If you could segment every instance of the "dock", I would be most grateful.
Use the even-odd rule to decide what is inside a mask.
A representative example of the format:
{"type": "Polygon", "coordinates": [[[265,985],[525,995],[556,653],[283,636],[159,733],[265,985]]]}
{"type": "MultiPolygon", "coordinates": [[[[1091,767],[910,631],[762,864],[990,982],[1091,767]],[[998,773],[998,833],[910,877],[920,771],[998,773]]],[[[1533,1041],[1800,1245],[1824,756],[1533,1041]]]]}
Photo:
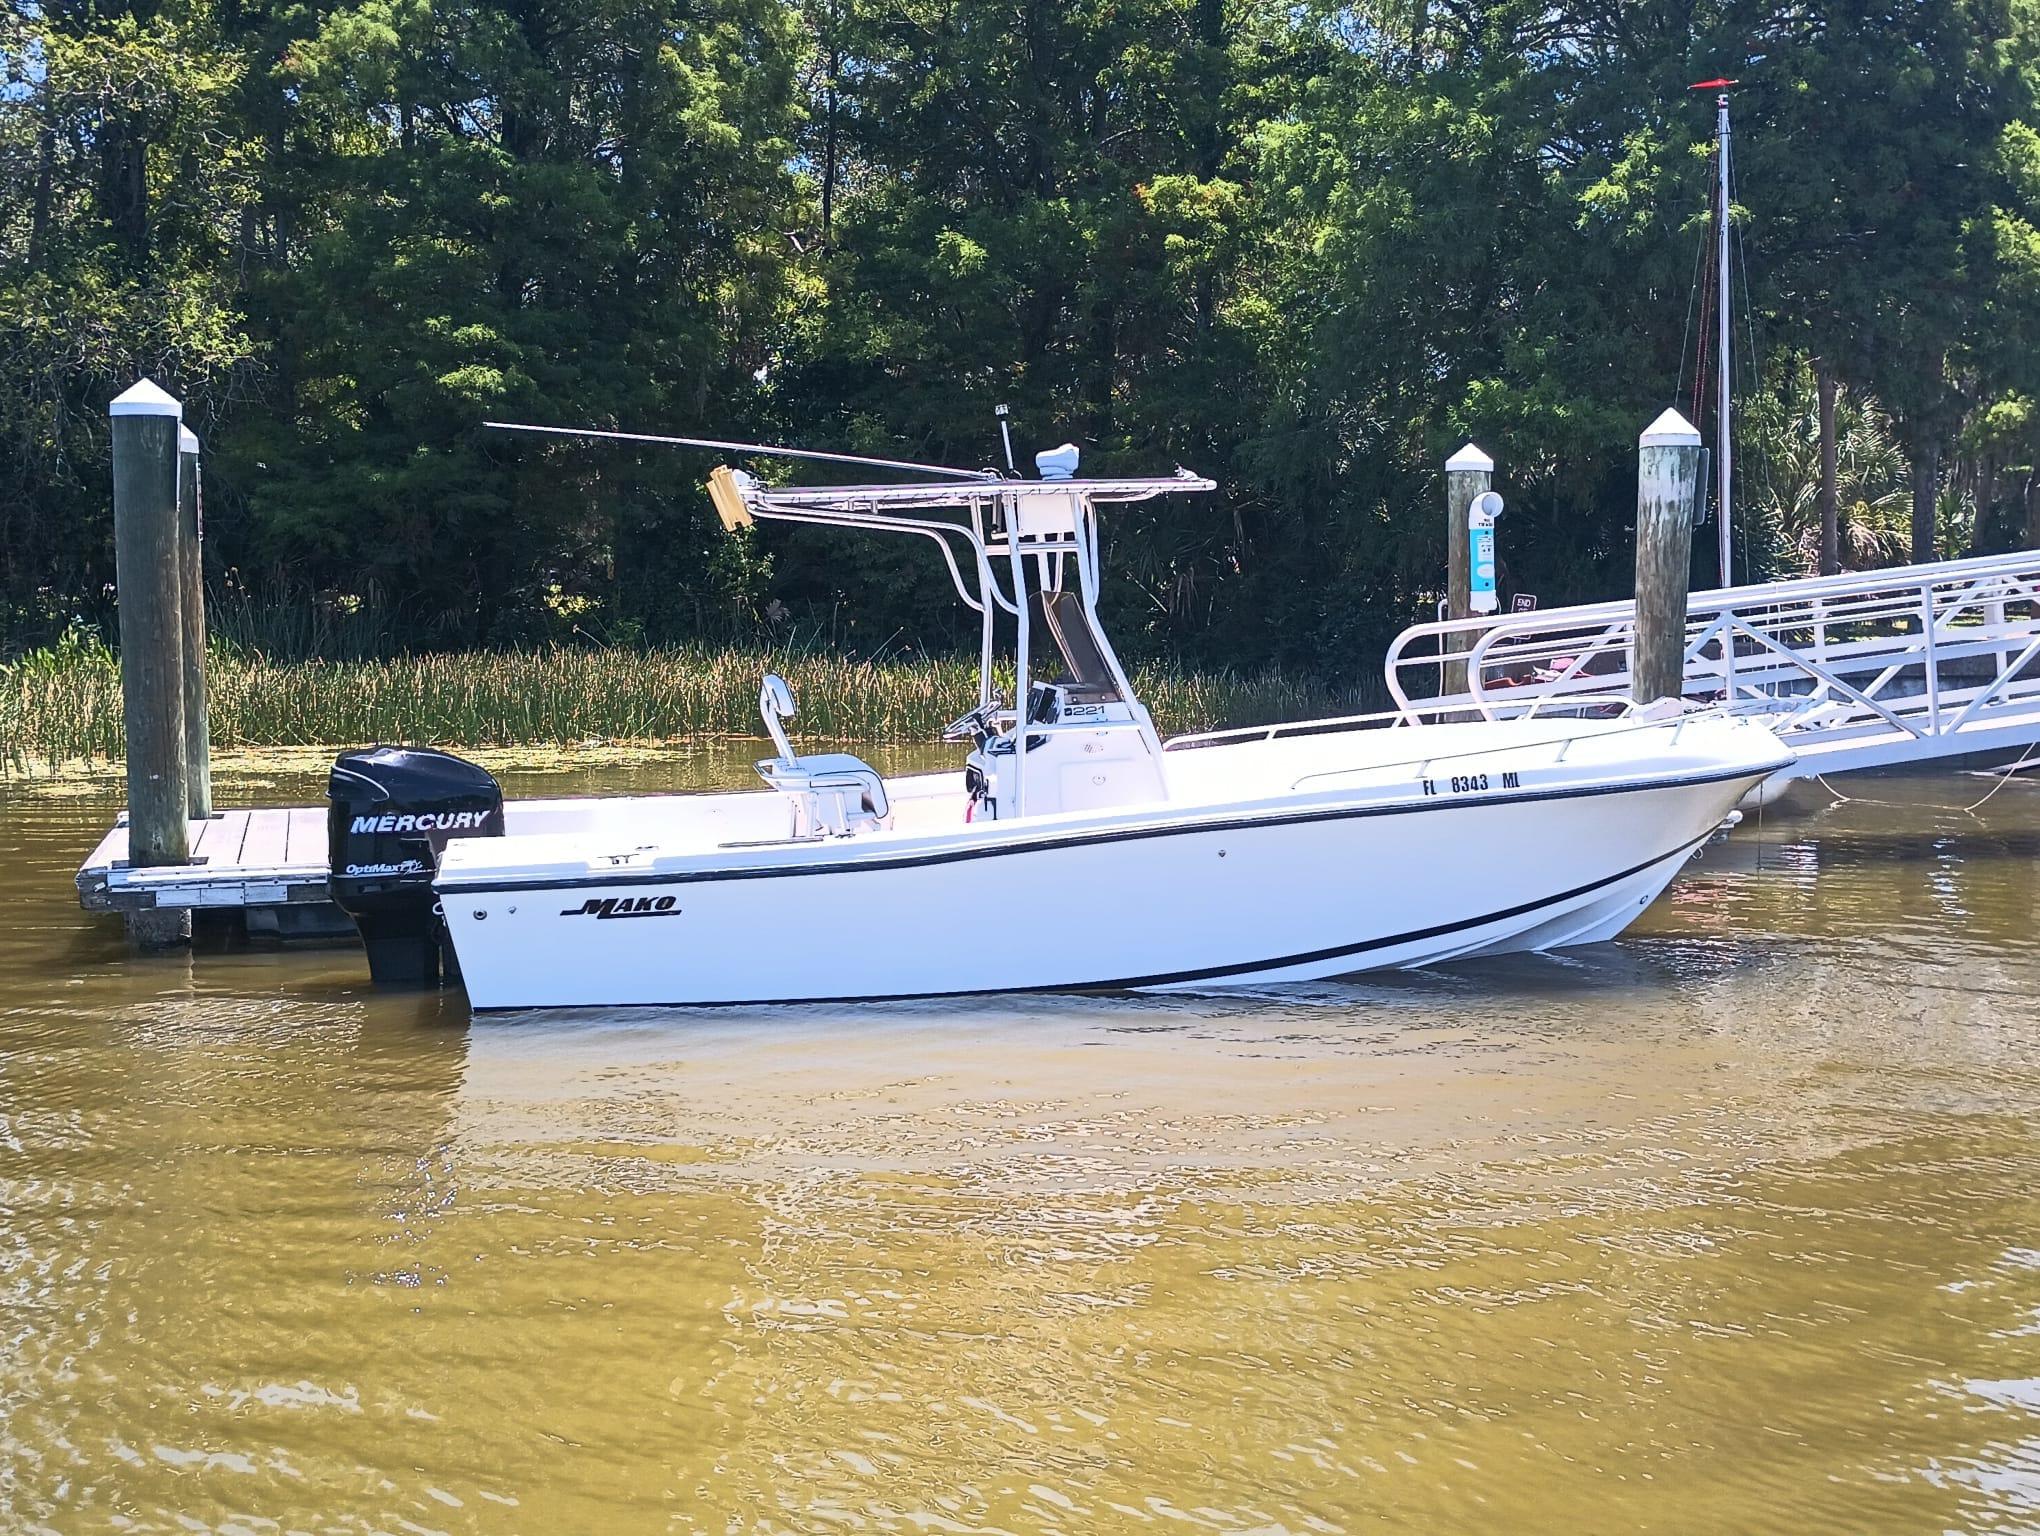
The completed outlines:
{"type": "MultiPolygon", "coordinates": [[[[136,867],[129,858],[129,821],[125,812],[86,858],[75,876],[80,903],[87,910],[133,918],[136,914],[173,913],[208,919],[213,926],[243,927],[248,934],[288,938],[353,938],[355,925],[332,901],[329,886],[329,810],[325,807],[229,809],[186,821],[191,857],[186,863],[136,867]]],[[[609,828],[656,829],[663,817],[685,810],[689,795],[648,794],[629,796],[506,800],[504,807],[506,831],[513,835],[553,834],[569,827],[586,828],[592,817],[606,817],[609,828]]]]}
{"type": "Polygon", "coordinates": [[[190,863],[136,867],[128,861],[129,819],[124,812],[80,867],[75,878],[81,905],[88,911],[124,914],[155,909],[240,914],[251,932],[290,937],[351,934],[351,924],[331,902],[328,887],[327,811],[317,807],[229,809],[187,821],[190,863]]]}

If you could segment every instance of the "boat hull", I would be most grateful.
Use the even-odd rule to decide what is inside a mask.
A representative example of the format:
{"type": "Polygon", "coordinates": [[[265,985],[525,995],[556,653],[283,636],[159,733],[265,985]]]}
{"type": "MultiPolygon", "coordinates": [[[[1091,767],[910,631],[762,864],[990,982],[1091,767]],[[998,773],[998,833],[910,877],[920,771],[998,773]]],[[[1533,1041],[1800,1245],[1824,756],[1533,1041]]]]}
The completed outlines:
{"type": "Polygon", "coordinates": [[[1608,939],[1629,925],[1775,762],[1762,762],[1674,779],[1566,789],[1506,798],[1330,805],[1071,828],[1005,828],[983,840],[888,857],[840,858],[733,868],[442,887],[442,907],[476,1009],[839,1001],[1016,991],[1210,987],[1301,980],[1608,939]]]}

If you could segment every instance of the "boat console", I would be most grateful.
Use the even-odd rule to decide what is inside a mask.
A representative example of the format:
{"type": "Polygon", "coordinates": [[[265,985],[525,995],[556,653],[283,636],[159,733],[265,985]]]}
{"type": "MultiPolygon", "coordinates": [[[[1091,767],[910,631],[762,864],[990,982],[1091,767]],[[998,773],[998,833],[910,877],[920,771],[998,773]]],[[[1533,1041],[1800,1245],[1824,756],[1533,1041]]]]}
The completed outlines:
{"type": "MultiPolygon", "coordinates": [[[[1037,683],[1030,690],[1025,746],[1025,814],[1032,816],[1152,802],[1167,798],[1160,763],[1149,747],[1142,720],[1123,698],[1099,696],[1099,689],[1076,683],[1037,683]]],[[[967,759],[966,782],[973,796],[972,819],[994,819],[1013,815],[1022,753],[1018,729],[982,737],[967,759]]]]}

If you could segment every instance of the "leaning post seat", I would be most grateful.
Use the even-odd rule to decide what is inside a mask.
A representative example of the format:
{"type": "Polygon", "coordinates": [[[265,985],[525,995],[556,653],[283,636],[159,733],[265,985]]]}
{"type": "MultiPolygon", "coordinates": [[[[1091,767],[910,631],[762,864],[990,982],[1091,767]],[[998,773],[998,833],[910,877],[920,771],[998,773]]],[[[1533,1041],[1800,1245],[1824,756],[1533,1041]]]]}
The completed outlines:
{"type": "Polygon", "coordinates": [[[858,831],[881,829],[888,825],[891,813],[881,776],[861,759],[849,753],[829,753],[785,758],[770,758],[757,762],[757,772],[775,789],[794,798],[797,836],[844,835],[858,831]]]}
{"type": "Polygon", "coordinates": [[[847,835],[855,831],[882,829],[889,824],[890,810],[882,779],[866,762],[849,753],[832,753],[803,756],[794,754],[782,722],[797,712],[792,692],[781,677],[767,673],[762,682],[759,703],[763,722],[780,755],[756,763],[757,772],[775,789],[790,796],[795,809],[794,836],[847,835]]]}

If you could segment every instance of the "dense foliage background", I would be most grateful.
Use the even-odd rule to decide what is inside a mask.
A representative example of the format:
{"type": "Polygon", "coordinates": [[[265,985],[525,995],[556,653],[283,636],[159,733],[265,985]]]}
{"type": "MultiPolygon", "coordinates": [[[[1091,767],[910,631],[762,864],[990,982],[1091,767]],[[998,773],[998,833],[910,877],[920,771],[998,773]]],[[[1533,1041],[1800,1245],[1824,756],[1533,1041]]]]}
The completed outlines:
{"type": "Polygon", "coordinates": [[[1854,564],[2040,540],[2040,144],[2032,0],[1385,0],[1371,6],[1195,0],[7,0],[0,88],[0,650],[104,614],[111,569],[105,402],[142,373],[180,394],[207,447],[207,529],[221,621],[298,650],[691,639],[790,628],[863,652],[947,646],[957,619],[938,566],[838,536],[723,540],[699,490],[709,457],[516,439],[479,429],[486,417],[779,439],[982,465],[997,456],[993,404],[1011,401],[1025,450],[1076,439],[1095,468],[1197,467],[1225,487],[1118,519],[1109,543],[1127,648],[1203,661],[1371,671],[1384,636],[1429,608],[1443,579],[1439,464],[1470,436],[1501,461],[1506,579],[1551,601],[1621,592],[1630,549],[1635,434],[1667,403],[1696,408],[1713,107],[1689,81],[1737,76],[1745,518],[1749,575],[1813,563],[1817,376],[1838,384],[1842,558],[1854,564]]]}

